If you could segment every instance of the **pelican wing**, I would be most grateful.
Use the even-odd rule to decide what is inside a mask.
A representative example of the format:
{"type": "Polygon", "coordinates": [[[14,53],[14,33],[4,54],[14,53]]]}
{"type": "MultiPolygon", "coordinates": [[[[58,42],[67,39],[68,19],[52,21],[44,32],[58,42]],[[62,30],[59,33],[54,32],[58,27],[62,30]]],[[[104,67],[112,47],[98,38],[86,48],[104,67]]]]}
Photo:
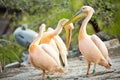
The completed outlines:
{"type": "Polygon", "coordinates": [[[58,48],[60,56],[61,56],[63,63],[63,65],[64,63],[66,67],[68,65],[67,61],[67,57],[68,53],[67,49],[62,39],[61,39],[58,35],[54,37],[55,42],[58,48]]]}
{"type": "Polygon", "coordinates": [[[108,51],[105,45],[99,37],[95,35],[93,35],[92,34],[91,39],[95,44],[101,52],[105,59],[110,63],[111,63],[111,61],[108,55],[108,51]]]}
{"type": "Polygon", "coordinates": [[[48,55],[52,57],[57,63],[58,65],[62,65],[60,64],[59,53],[58,55],[54,48],[50,45],[46,44],[41,44],[44,46],[42,48],[44,49],[47,54],[48,52],[48,55]]]}
{"type": "Polygon", "coordinates": [[[61,72],[59,73],[63,72],[63,71],[59,64],[58,65],[59,61],[58,63],[57,58],[59,58],[59,55],[54,55],[56,54],[54,50],[53,51],[52,47],[47,44],[39,44],[41,45],[36,45],[36,47],[34,51],[35,52],[31,52],[30,50],[30,61],[33,65],[35,67],[39,69],[50,71],[52,71],[61,72]]]}
{"type": "MultiPolygon", "coordinates": [[[[59,51],[59,54],[62,59],[62,63],[66,65],[65,66],[69,65],[67,63],[67,58],[68,52],[66,47],[62,39],[57,35],[58,36],[54,36],[53,40],[54,40],[56,44],[59,51]]],[[[48,31],[54,31],[54,29],[50,28],[49,27],[48,31]]]]}
{"type": "Polygon", "coordinates": [[[91,38],[92,40],[101,52],[106,59],[106,56],[108,56],[108,51],[105,45],[99,37],[95,35],[92,35],[91,38]]]}
{"type": "Polygon", "coordinates": [[[51,67],[49,66],[54,64],[57,65],[57,63],[54,59],[54,58],[49,55],[42,47],[42,45],[38,45],[38,47],[37,45],[34,52],[30,52],[30,60],[33,65],[34,66],[39,69],[40,68],[44,70],[49,69],[48,66],[51,67]]]}

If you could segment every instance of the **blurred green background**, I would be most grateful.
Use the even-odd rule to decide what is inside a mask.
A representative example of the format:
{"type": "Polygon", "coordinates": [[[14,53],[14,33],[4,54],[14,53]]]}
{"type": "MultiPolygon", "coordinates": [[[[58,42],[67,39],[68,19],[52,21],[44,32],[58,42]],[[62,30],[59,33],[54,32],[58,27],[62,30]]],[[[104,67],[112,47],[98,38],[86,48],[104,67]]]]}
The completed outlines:
{"type": "MultiPolygon", "coordinates": [[[[22,47],[14,41],[13,34],[12,34],[17,27],[22,24],[27,24],[29,28],[37,32],[38,32],[39,28],[39,26],[43,23],[45,23],[47,25],[47,29],[49,27],[56,28],[58,21],[63,18],[67,18],[69,19],[82,7],[80,6],[87,5],[92,6],[95,10],[95,12],[92,18],[87,26],[87,30],[88,34],[98,33],[98,32],[102,31],[109,35],[110,36],[120,39],[120,27],[119,29],[120,17],[119,0],[0,0],[0,10],[1,8],[0,15],[0,21],[8,20],[9,22],[8,27],[9,25],[9,32],[7,33],[2,34],[0,37],[0,64],[4,66],[6,64],[16,61],[16,60],[19,61],[21,53],[21,52],[24,48],[22,47]]],[[[77,46],[77,38],[80,26],[83,19],[81,19],[77,21],[73,24],[76,26],[74,30],[73,29],[72,44],[75,46],[77,46]]],[[[65,32],[64,29],[60,35],[63,38],[65,38],[65,32]]],[[[1,26],[0,28],[1,30],[1,26]]]]}

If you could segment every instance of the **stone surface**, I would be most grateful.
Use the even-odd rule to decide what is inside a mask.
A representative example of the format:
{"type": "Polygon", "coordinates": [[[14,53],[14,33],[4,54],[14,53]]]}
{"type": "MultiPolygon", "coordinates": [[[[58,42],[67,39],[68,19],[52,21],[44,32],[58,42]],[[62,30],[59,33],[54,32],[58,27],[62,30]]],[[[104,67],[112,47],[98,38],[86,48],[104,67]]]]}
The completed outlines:
{"type": "Polygon", "coordinates": [[[112,37],[108,35],[104,32],[99,32],[96,34],[101,40],[106,41],[107,41],[113,38],[114,37],[112,37]]]}
{"type": "Polygon", "coordinates": [[[120,45],[115,45],[117,46],[110,47],[108,50],[110,56],[120,56],[120,45]]]}
{"type": "Polygon", "coordinates": [[[15,68],[20,67],[20,63],[19,62],[16,62],[8,64],[4,67],[7,68],[15,68]]]}
{"type": "Polygon", "coordinates": [[[78,56],[82,55],[81,54],[79,50],[79,48],[74,46],[75,47],[71,47],[71,49],[69,51],[68,58],[72,58],[78,56]]]}
{"type": "MultiPolygon", "coordinates": [[[[61,75],[56,73],[52,75],[49,76],[53,79],[51,80],[84,80],[82,79],[87,80],[120,80],[120,47],[119,40],[115,39],[114,39],[112,40],[111,40],[107,42],[107,43],[111,46],[107,47],[109,52],[110,57],[112,61],[112,70],[108,71],[103,67],[99,65],[97,65],[96,73],[95,76],[90,77],[86,77],[86,74],[87,66],[83,56],[78,56],[75,52],[77,52],[77,48],[73,49],[70,53],[72,54],[73,52],[75,55],[76,56],[72,55],[72,57],[68,58],[68,69],[65,69],[65,73],[61,75]]],[[[41,78],[42,71],[40,70],[38,70],[33,67],[29,64],[27,67],[13,68],[7,68],[4,72],[0,73],[0,80],[40,80],[41,78]]],[[[91,66],[91,73],[93,68],[93,63],[91,66]]],[[[18,62],[14,63],[14,64],[18,64],[16,63],[18,62]]]]}
{"type": "Polygon", "coordinates": [[[28,66],[30,62],[29,61],[29,52],[27,51],[23,51],[21,57],[21,66],[28,66]]]}
{"type": "Polygon", "coordinates": [[[104,41],[104,42],[107,48],[109,48],[119,45],[119,40],[117,39],[110,39],[112,40],[104,41]]]}
{"type": "MultiPolygon", "coordinates": [[[[77,57],[73,58],[69,58],[68,60],[69,66],[68,65],[68,69],[69,70],[65,69],[65,73],[61,75],[56,73],[52,75],[49,76],[53,79],[51,80],[84,80],[82,79],[87,80],[119,80],[120,78],[120,56],[113,56],[115,57],[111,57],[113,63],[112,66],[112,70],[110,71],[106,71],[104,67],[97,65],[96,74],[95,76],[90,77],[86,77],[86,73],[87,67],[85,60],[81,60],[77,57]]],[[[0,74],[0,80],[40,80],[42,71],[40,70],[35,69],[31,66],[28,67],[14,68],[10,70],[8,69],[6,73],[2,74],[0,74]]],[[[92,73],[93,66],[92,64],[91,67],[91,71],[92,73]]]]}

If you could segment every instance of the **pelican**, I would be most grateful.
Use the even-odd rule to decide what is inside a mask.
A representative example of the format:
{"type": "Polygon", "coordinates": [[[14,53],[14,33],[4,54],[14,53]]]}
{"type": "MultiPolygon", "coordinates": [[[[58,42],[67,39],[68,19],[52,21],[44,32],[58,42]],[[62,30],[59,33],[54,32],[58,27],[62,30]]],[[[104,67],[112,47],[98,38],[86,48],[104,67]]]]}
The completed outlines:
{"type": "MultiPolygon", "coordinates": [[[[60,20],[56,29],[52,31],[44,32],[45,30],[45,25],[43,24],[41,25],[39,31],[40,31],[38,35],[35,39],[31,44],[29,48],[30,60],[30,61],[35,68],[40,69],[43,71],[42,78],[42,80],[45,80],[45,74],[52,72],[57,72],[62,73],[64,72],[62,67],[61,66],[60,57],[59,59],[59,54],[55,48],[55,46],[51,45],[50,45],[52,38],[53,38],[58,35],[61,31],[63,26],[65,23],[66,19],[61,19],[63,20],[60,20]]],[[[68,27],[69,29],[69,26],[68,27]]]]}
{"type": "Polygon", "coordinates": [[[94,75],[96,71],[95,72],[96,68],[96,64],[98,64],[105,67],[105,68],[110,69],[111,69],[111,60],[108,54],[108,51],[105,45],[101,39],[96,35],[95,34],[91,35],[88,35],[86,31],[86,28],[87,24],[91,18],[94,12],[94,9],[92,7],[88,6],[83,6],[80,11],[77,12],[74,17],[69,20],[65,25],[67,25],[72,22],[73,22],[82,16],[86,16],[86,17],[83,21],[80,29],[79,32],[78,40],[79,44],[79,49],[82,54],[86,60],[87,62],[88,67],[87,71],[87,75],[90,76],[90,75],[94,75]],[[90,74],[90,66],[93,61],[94,65],[94,68],[92,74],[90,74]]]}
{"type": "MultiPolygon", "coordinates": [[[[50,44],[57,52],[60,56],[60,59],[59,58],[56,60],[60,61],[59,64],[59,65],[67,67],[68,65],[67,60],[68,50],[67,52],[68,48],[67,50],[68,47],[66,47],[63,41],[60,37],[59,34],[61,32],[63,25],[69,20],[67,19],[61,19],[58,23],[57,28],[55,30],[51,28],[47,28],[49,29],[45,32],[44,32],[42,37],[40,41],[40,45],[42,43],[50,44]],[[60,32],[58,31],[60,28],[60,32]]],[[[74,28],[72,23],[66,26],[68,27],[65,29],[69,29],[72,30],[74,28]]]]}

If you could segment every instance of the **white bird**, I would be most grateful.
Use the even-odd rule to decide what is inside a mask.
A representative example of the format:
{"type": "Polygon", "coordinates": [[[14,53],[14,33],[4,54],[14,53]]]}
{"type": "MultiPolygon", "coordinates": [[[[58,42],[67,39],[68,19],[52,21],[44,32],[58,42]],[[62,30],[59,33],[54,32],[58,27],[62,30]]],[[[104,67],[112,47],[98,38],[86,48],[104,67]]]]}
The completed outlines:
{"type": "Polygon", "coordinates": [[[91,35],[88,35],[86,31],[86,28],[87,24],[91,18],[94,12],[94,9],[92,7],[88,6],[83,6],[80,11],[76,13],[75,17],[74,17],[68,21],[65,25],[66,25],[72,22],[81,17],[81,15],[84,15],[85,13],[86,17],[83,21],[80,29],[78,39],[79,45],[79,49],[82,54],[85,58],[87,62],[88,66],[87,73],[87,75],[91,75],[90,72],[90,65],[93,61],[94,65],[93,73],[95,73],[96,65],[97,64],[101,65],[107,68],[108,69],[112,68],[111,67],[111,60],[108,54],[108,51],[105,45],[101,39],[96,35],[95,34],[91,35]],[[82,13],[84,14],[81,14],[82,13]]]}

